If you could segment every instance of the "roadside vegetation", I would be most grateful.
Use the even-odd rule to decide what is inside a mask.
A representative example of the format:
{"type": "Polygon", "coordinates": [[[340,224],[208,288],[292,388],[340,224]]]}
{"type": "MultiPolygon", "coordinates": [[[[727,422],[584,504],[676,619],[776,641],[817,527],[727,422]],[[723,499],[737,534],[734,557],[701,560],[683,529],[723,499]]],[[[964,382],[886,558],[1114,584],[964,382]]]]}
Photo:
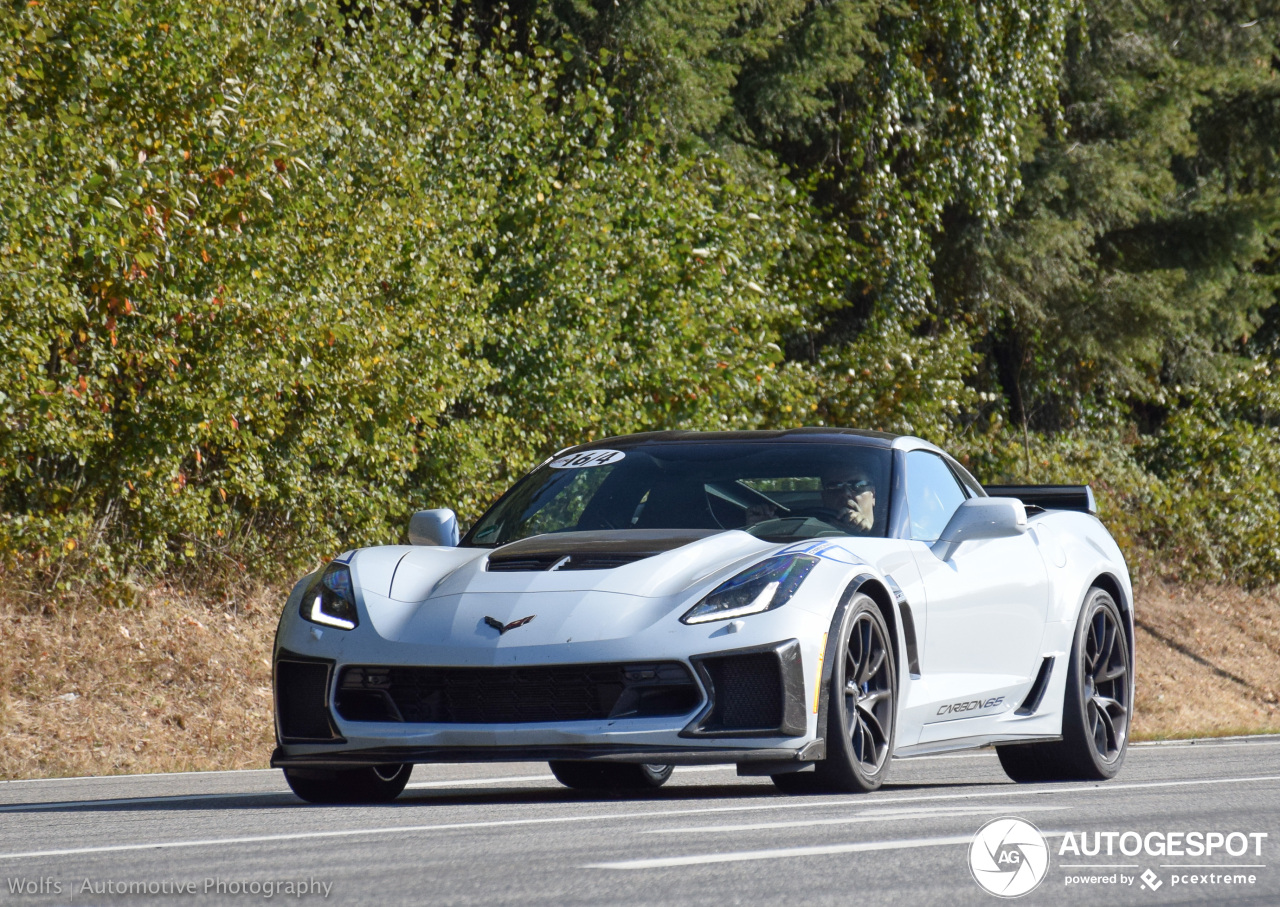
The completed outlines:
{"type": "MultiPolygon", "coordinates": [[[[137,619],[159,633],[183,613],[166,589],[204,590],[187,603],[197,611],[291,578],[346,547],[400,540],[412,510],[449,505],[470,523],[510,480],[566,443],[637,430],[846,425],[916,433],[958,453],[984,482],[1090,482],[1144,589],[1207,583],[1267,593],[1280,579],[1280,17],[1258,0],[1002,0],[998,3],[776,0],[468,2],[269,0],[34,0],[0,9],[0,556],[6,653],[38,618],[58,627],[137,619]]],[[[35,673],[6,660],[5,728],[35,673]]]]}
{"type": "MultiPolygon", "coordinates": [[[[270,654],[276,623],[287,588],[249,584],[211,596],[206,588],[151,587],[136,608],[98,608],[94,599],[44,615],[0,601],[0,780],[149,772],[266,768],[273,746],[270,654]]],[[[1193,591],[1159,584],[1139,588],[1140,624],[1136,638],[1137,700],[1132,731],[1135,741],[1280,732],[1280,596],[1248,594],[1235,587],[1209,586],[1193,591]]]]}

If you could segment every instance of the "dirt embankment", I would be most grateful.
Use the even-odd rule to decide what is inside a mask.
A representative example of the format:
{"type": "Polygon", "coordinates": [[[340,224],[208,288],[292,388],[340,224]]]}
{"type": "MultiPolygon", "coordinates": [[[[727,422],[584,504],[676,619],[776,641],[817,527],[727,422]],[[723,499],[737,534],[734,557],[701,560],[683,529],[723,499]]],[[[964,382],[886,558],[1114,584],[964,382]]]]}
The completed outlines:
{"type": "Polygon", "coordinates": [[[260,589],[229,596],[215,604],[174,590],[153,589],[138,609],[93,610],[85,607],[48,615],[32,614],[0,602],[0,779],[266,767],[273,745],[270,654],[283,593],[260,589]]]}
{"type": "MultiPolygon", "coordinates": [[[[81,608],[45,615],[29,613],[8,602],[0,605],[0,779],[265,767],[272,748],[270,649],[285,590],[257,589],[230,594],[213,603],[192,594],[161,588],[150,590],[139,610],[81,608]]],[[[1230,588],[1183,589],[1155,583],[1139,591],[1137,646],[1138,675],[1135,738],[1154,738],[1280,731],[1280,595],[1254,595],[1230,588]]]]}
{"type": "Polygon", "coordinates": [[[1139,590],[1135,612],[1137,622],[1136,645],[1137,674],[1134,734],[1145,739],[1280,731],[1280,593],[1253,594],[1232,587],[1177,587],[1165,584],[1151,584],[1139,590]]]}

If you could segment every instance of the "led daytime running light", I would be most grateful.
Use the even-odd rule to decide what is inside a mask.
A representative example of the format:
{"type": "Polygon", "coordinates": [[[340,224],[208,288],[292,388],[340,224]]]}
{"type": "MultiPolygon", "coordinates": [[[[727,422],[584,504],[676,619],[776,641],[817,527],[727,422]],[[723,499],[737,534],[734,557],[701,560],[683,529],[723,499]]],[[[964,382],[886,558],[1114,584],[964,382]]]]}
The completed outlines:
{"type": "Polygon", "coordinates": [[[730,619],[771,610],[788,602],[817,562],[816,558],[803,555],[783,555],[767,559],[740,573],[720,585],[700,601],[680,619],[690,625],[730,619]]]}
{"type": "Polygon", "coordinates": [[[315,595],[308,618],[313,621],[320,624],[348,630],[356,626],[355,622],[326,614],[324,610],[324,597],[323,593],[315,595]]]}
{"type": "Polygon", "coordinates": [[[304,595],[300,614],[308,620],[321,625],[346,630],[354,629],[358,624],[358,619],[353,585],[349,567],[345,564],[333,563],[326,568],[319,581],[313,584],[304,595]]]}

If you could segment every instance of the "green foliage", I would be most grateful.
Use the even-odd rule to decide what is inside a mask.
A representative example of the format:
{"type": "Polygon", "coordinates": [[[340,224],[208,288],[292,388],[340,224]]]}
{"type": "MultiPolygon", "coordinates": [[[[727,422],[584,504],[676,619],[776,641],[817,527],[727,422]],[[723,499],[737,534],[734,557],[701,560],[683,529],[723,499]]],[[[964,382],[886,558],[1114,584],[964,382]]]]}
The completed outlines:
{"type": "Polygon", "coordinates": [[[483,320],[473,252],[504,171],[520,159],[472,158],[474,142],[526,146],[549,86],[536,71],[527,82],[494,76],[501,61],[483,58],[436,27],[408,34],[406,19],[389,7],[337,30],[314,4],[284,10],[246,1],[196,15],[189,3],[146,3],[100,8],[76,4],[29,7],[5,16],[11,72],[3,193],[9,331],[2,342],[8,412],[0,442],[6,546],[42,556],[83,543],[100,546],[95,556],[164,566],[172,554],[192,559],[203,546],[214,554],[234,536],[267,537],[283,526],[310,533],[318,546],[332,546],[354,530],[386,534],[386,513],[416,462],[414,447],[401,443],[415,422],[430,420],[475,372],[463,349],[483,320]]]}
{"type": "Polygon", "coordinates": [[[51,1],[0,6],[0,559],[53,586],[219,563],[266,574],[352,545],[397,540],[411,510],[453,505],[467,522],[516,476],[566,443],[645,429],[850,425],[919,434],[962,453],[982,479],[1093,481],[1109,524],[1128,549],[1192,575],[1256,582],[1280,580],[1276,415],[1280,384],[1269,365],[1280,336],[1280,22],[1254,0],[1076,0],[940,3],[534,0],[509,8],[478,0],[435,8],[386,0],[242,0],[198,6],[190,0],[51,1]]]}
{"type": "Polygon", "coordinates": [[[680,156],[638,139],[614,140],[610,107],[593,83],[565,94],[555,62],[490,38],[486,47],[432,19],[413,22],[394,5],[370,4],[359,19],[342,20],[337,6],[230,4],[198,17],[183,0],[113,7],[27,7],[6,14],[10,72],[7,133],[1,138],[7,329],[0,342],[4,419],[0,432],[1,547],[54,577],[70,564],[156,569],[225,558],[270,563],[399,537],[408,512],[427,503],[450,504],[473,515],[513,476],[569,439],[668,425],[743,427],[762,423],[753,413],[775,382],[781,328],[804,320],[775,271],[798,229],[785,184],[749,191],[712,155],[680,156]]]}
{"type": "Polygon", "coordinates": [[[1042,139],[1022,168],[1025,189],[1012,215],[990,230],[961,229],[942,255],[947,270],[940,275],[948,308],[978,313],[988,331],[991,371],[1010,400],[1013,417],[1053,431],[1072,426],[1095,394],[1116,398],[1106,405],[1168,403],[1167,386],[1208,381],[1235,364],[1224,356],[1276,301],[1277,279],[1268,264],[1280,232],[1275,149],[1280,141],[1280,83],[1276,70],[1280,24],[1249,2],[1133,4],[1124,0],[1086,2],[1067,48],[1061,91],[1063,122],[1043,124],[1042,139]]]}
{"type": "Polygon", "coordinates": [[[1185,575],[1221,579],[1252,585],[1280,578],[1280,374],[1273,363],[1260,363],[1230,376],[1217,387],[1195,389],[1187,406],[1171,417],[1162,432],[1139,448],[1146,466],[1170,489],[1148,510],[1150,545],[1165,556],[1165,562],[1185,575]]]}

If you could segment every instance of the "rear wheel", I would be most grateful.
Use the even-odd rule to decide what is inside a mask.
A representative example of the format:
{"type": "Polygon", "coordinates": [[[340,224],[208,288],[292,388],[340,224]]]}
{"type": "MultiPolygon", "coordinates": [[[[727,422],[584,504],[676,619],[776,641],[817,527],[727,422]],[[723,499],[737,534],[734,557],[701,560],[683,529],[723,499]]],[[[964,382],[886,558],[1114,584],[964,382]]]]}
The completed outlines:
{"type": "Polygon", "coordinates": [[[772,780],[780,790],[790,793],[829,792],[868,792],[880,788],[887,773],[895,734],[897,678],[895,658],[887,625],[877,604],[869,596],[858,594],[853,598],[838,652],[840,656],[833,667],[828,694],[827,725],[827,756],[811,771],[775,775],[772,780]]]}
{"type": "Polygon", "coordinates": [[[1132,675],[1126,626],[1113,598],[1104,590],[1092,588],[1081,611],[1066,680],[1061,741],[996,747],[1002,766],[1011,779],[1023,783],[1060,780],[1110,780],[1119,770],[1126,755],[1132,698],[1132,675]]]}
{"type": "Polygon", "coordinates": [[[387,764],[353,769],[331,770],[285,768],[284,773],[287,783],[296,795],[310,803],[327,804],[383,803],[393,800],[404,790],[412,770],[412,764],[387,764]]]}
{"type": "Polygon", "coordinates": [[[557,780],[569,788],[584,790],[633,791],[652,790],[662,786],[672,774],[673,766],[665,765],[571,761],[551,761],[549,765],[557,780]]]}

